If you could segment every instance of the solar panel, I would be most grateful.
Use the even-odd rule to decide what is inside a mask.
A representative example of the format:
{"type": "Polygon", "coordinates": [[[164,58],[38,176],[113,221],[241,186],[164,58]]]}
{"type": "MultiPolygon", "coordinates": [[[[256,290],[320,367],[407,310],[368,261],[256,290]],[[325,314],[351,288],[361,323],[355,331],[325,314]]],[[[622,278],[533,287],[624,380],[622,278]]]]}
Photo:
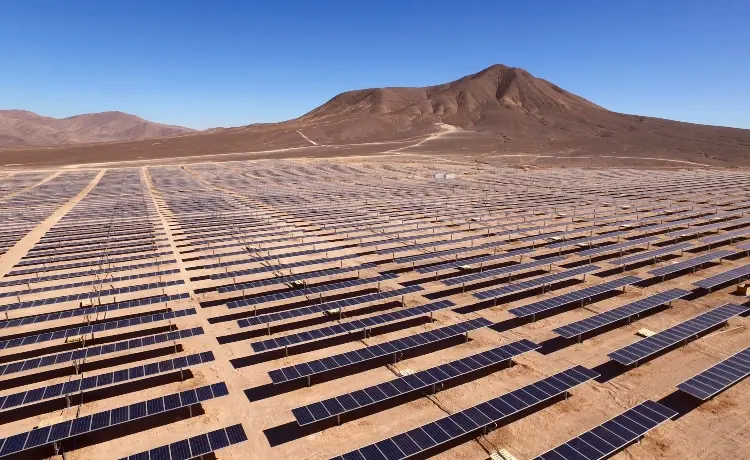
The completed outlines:
{"type": "Polygon", "coordinates": [[[655,236],[650,236],[622,242],[595,248],[582,251],[575,254],[584,257],[590,257],[596,255],[607,253],[615,251],[620,251],[626,248],[630,248],[630,247],[653,242],[659,240],[659,238],[655,236]]]}
{"type": "Polygon", "coordinates": [[[80,379],[38,388],[4,396],[0,396],[0,410],[9,410],[17,407],[88,390],[135,380],[212,361],[215,359],[212,352],[208,351],[148,364],[92,376],[82,377],[80,379]]]}
{"type": "Polygon", "coordinates": [[[456,261],[425,267],[421,267],[416,269],[417,272],[421,274],[438,272],[439,271],[458,268],[464,265],[471,264],[475,264],[487,262],[493,262],[527,254],[535,250],[531,248],[525,248],[503,253],[480,256],[454,260],[456,261]]]}
{"type": "Polygon", "coordinates": [[[607,326],[621,320],[632,317],[672,301],[689,295],[690,291],[679,289],[671,289],[666,291],[653,295],[605,312],[597,314],[588,318],[562,326],[553,330],[556,334],[566,338],[572,338],[607,326]]]}
{"type": "Polygon", "coordinates": [[[736,230],[727,232],[722,234],[710,236],[698,240],[703,243],[710,244],[732,240],[736,238],[742,237],[750,234],[750,227],[747,227],[736,230]]]}
{"type": "Polygon", "coordinates": [[[0,341],[0,350],[5,349],[29,345],[43,342],[79,336],[93,333],[128,327],[192,315],[196,314],[196,310],[192,308],[191,309],[179,310],[132,318],[101,323],[73,328],[54,331],[41,334],[18,337],[10,340],[0,341]]]}
{"type": "Polygon", "coordinates": [[[68,438],[151,416],[171,410],[196,404],[203,401],[227,395],[228,391],[224,381],[214,384],[173,394],[86,416],[21,433],[0,440],[0,457],[5,456],[68,438]],[[175,398],[180,402],[166,407],[165,400],[175,398]]]}
{"type": "Polygon", "coordinates": [[[318,360],[306,362],[295,366],[291,366],[269,371],[272,382],[276,384],[312,376],[316,374],[378,358],[414,348],[419,346],[462,335],[472,330],[489,326],[492,322],[483,318],[472,320],[390,341],[318,360]]]}
{"type": "Polygon", "coordinates": [[[389,291],[384,291],[320,304],[301,308],[274,313],[266,314],[242,319],[238,321],[238,326],[242,328],[269,323],[331,310],[339,309],[350,306],[372,302],[416,292],[423,290],[422,286],[409,286],[409,287],[397,289],[389,291]]]}
{"type": "Polygon", "coordinates": [[[648,273],[655,276],[664,276],[687,269],[697,267],[703,264],[735,254],[735,250],[719,250],[721,251],[716,251],[696,257],[674,263],[667,266],[658,268],[650,271],[648,273]]]}
{"type": "Polygon", "coordinates": [[[677,231],[666,234],[665,237],[670,238],[680,238],[694,235],[706,232],[713,231],[729,227],[747,224],[750,223],[750,218],[743,218],[741,219],[737,219],[705,225],[695,226],[691,228],[677,231]]]}
{"type": "Polygon", "coordinates": [[[298,333],[252,343],[253,350],[257,353],[321,339],[349,332],[367,329],[380,325],[417,316],[426,314],[456,305],[451,301],[445,299],[437,302],[395,311],[352,321],[339,323],[333,326],[298,333]]]}
{"type": "Polygon", "coordinates": [[[750,311],[750,306],[743,306],[732,304],[725,304],[658,333],[608,354],[610,358],[624,365],[636,363],[680,342],[685,341],[713,327],[726,322],[730,318],[750,311]]]}
{"type": "Polygon", "coordinates": [[[452,286],[483,279],[506,275],[529,269],[553,264],[564,260],[566,256],[556,256],[543,259],[538,259],[525,263],[521,263],[498,268],[494,269],[486,270],[476,273],[442,280],[442,283],[448,286],[452,286]]]}
{"type": "Polygon", "coordinates": [[[241,424],[238,424],[216,430],[167,445],[159,447],[120,459],[121,460],[186,460],[199,457],[208,453],[214,452],[222,448],[237,444],[247,440],[246,434],[241,424]]]}
{"type": "Polygon", "coordinates": [[[296,297],[322,293],[340,289],[344,289],[376,283],[397,278],[398,275],[394,273],[389,273],[368,278],[361,278],[322,285],[299,289],[292,290],[229,302],[227,305],[229,309],[244,307],[282,300],[290,299],[296,297]]]}
{"type": "Polygon", "coordinates": [[[568,460],[601,459],[607,457],[633,442],[637,441],[648,432],[665,422],[677,416],[677,412],[661,404],[648,400],[580,435],[537,457],[536,460],[568,460]]]}
{"type": "Polygon", "coordinates": [[[91,357],[123,351],[190,337],[196,335],[202,335],[204,332],[200,326],[195,328],[142,337],[125,341],[112,343],[104,345],[99,345],[51,355],[0,365],[0,375],[7,375],[37,368],[76,361],[91,357]]]}
{"type": "Polygon", "coordinates": [[[617,266],[623,266],[642,261],[644,260],[655,259],[661,256],[693,247],[693,243],[687,242],[683,242],[659,248],[654,250],[641,252],[636,254],[609,260],[608,263],[617,266]]]}
{"type": "Polygon", "coordinates": [[[566,393],[573,388],[600,375],[582,366],[576,366],[483,403],[406,432],[337,457],[331,460],[377,459],[382,460],[399,460],[423,453],[469,433],[494,427],[508,418],[566,393]]]}
{"type": "MultiPolygon", "coordinates": [[[[257,280],[217,287],[218,292],[221,293],[267,286],[302,281],[313,278],[326,276],[330,276],[367,269],[375,267],[375,264],[369,263],[356,266],[320,270],[292,275],[266,279],[261,280],[257,280]]],[[[216,275],[212,275],[212,279],[220,279],[213,277],[216,275]]]]}
{"type": "Polygon", "coordinates": [[[731,281],[741,279],[746,276],[750,276],[750,264],[738,267],[729,270],[693,283],[693,285],[709,290],[715,287],[731,281]]]}
{"type": "Polygon", "coordinates": [[[677,385],[680,390],[702,400],[707,400],[750,375],[750,347],[738,352],[726,359],[677,385]]]}
{"type": "MultiPolygon", "coordinates": [[[[264,273],[281,270],[328,263],[337,262],[361,256],[358,254],[347,254],[342,256],[314,259],[310,259],[294,262],[278,263],[274,263],[264,266],[251,269],[240,270],[232,272],[228,272],[211,275],[211,279],[223,279],[235,276],[242,276],[260,273],[264,273]]],[[[226,267],[243,264],[248,264],[253,262],[246,260],[239,260],[237,261],[223,262],[219,264],[212,264],[222,267],[226,267]]],[[[203,266],[186,267],[187,271],[203,269],[203,266]]]]}
{"type": "Polygon", "coordinates": [[[626,234],[630,232],[630,230],[625,230],[623,231],[618,231],[602,234],[597,235],[585,238],[574,239],[550,244],[545,246],[545,248],[550,249],[555,249],[572,246],[583,244],[590,244],[597,241],[604,239],[608,239],[621,236],[626,234]]]}
{"type": "Polygon", "coordinates": [[[143,306],[190,298],[189,293],[180,293],[182,294],[166,295],[137,299],[129,301],[112,303],[93,307],[79,308],[65,310],[53,313],[23,317],[4,321],[0,321],[0,329],[15,327],[38,323],[89,315],[114,311],[141,306],[143,306]]]}
{"type": "Polygon", "coordinates": [[[303,426],[330,418],[409,393],[422,390],[472,372],[510,360],[514,357],[541,347],[528,340],[524,339],[519,341],[497,347],[493,349],[421,371],[383,383],[291,410],[299,425],[303,426]]]}
{"type": "Polygon", "coordinates": [[[554,297],[546,299],[526,305],[507,310],[516,317],[527,317],[531,316],[533,320],[535,315],[544,312],[578,301],[583,301],[604,293],[629,285],[642,281],[641,278],[634,276],[627,276],[611,281],[554,297]]]}
{"type": "Polygon", "coordinates": [[[474,297],[481,300],[501,297],[509,294],[547,285],[553,283],[564,280],[595,271],[601,269],[595,265],[587,265],[557,273],[534,278],[529,280],[511,284],[498,288],[472,294],[474,297]]]}

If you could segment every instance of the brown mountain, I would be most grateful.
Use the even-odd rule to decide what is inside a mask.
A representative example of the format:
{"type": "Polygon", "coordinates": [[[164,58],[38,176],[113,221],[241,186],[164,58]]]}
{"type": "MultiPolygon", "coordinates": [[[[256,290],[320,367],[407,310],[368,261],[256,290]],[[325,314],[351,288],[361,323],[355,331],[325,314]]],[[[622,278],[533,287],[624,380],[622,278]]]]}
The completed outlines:
{"type": "Polygon", "coordinates": [[[93,162],[242,153],[251,158],[358,155],[384,153],[456,154],[497,161],[520,155],[537,155],[557,164],[615,164],[671,166],[693,163],[705,165],[730,166],[750,164],[750,130],[701,125],[613,112],[562,89],[521,69],[496,64],[482,71],[446,84],[417,88],[390,87],[344,92],[299,118],[279,123],[257,124],[234,128],[219,128],[161,140],[108,144],[105,149],[96,145],[54,150],[54,155],[36,151],[35,161],[93,162]]]}
{"type": "Polygon", "coordinates": [[[0,147],[55,146],[102,142],[127,141],[147,139],[185,134],[194,131],[187,128],[154,123],[135,116],[120,112],[107,112],[78,115],[61,119],[41,116],[32,112],[19,110],[0,110],[0,147]]]}

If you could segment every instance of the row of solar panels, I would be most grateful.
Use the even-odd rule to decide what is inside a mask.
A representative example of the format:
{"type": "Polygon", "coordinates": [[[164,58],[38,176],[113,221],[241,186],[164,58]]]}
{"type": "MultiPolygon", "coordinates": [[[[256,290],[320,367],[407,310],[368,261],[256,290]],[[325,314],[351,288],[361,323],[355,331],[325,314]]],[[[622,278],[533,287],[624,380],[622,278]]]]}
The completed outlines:
{"type": "Polygon", "coordinates": [[[51,281],[88,276],[94,276],[104,274],[108,274],[123,271],[137,270],[160,265],[167,265],[176,263],[176,259],[171,259],[158,262],[152,262],[116,267],[109,267],[101,269],[78,272],[56,274],[22,279],[13,279],[0,281],[0,287],[13,286],[27,284],[32,284],[51,281]]]}
{"type": "Polygon", "coordinates": [[[126,248],[130,248],[130,252],[139,252],[138,247],[144,246],[150,248],[155,247],[156,243],[167,241],[167,238],[148,238],[147,241],[138,240],[136,241],[122,241],[120,242],[108,241],[101,243],[92,243],[77,245],[59,245],[55,247],[43,250],[39,249],[35,247],[28,251],[26,255],[22,257],[22,261],[33,258],[39,258],[61,254],[76,254],[80,258],[88,257],[85,253],[101,249],[126,248]]]}
{"type": "MultiPolygon", "coordinates": [[[[242,276],[272,271],[276,271],[301,267],[341,261],[359,257],[359,254],[347,254],[342,256],[329,257],[292,262],[278,263],[251,269],[247,269],[210,275],[211,279],[224,279],[236,276],[242,276]]],[[[252,263],[246,259],[241,260],[225,262],[218,264],[212,264],[221,267],[227,267],[231,266],[252,263]]],[[[203,266],[187,267],[187,271],[205,268],[203,266]]]]}
{"type": "Polygon", "coordinates": [[[186,460],[200,458],[204,455],[211,453],[223,448],[243,442],[247,440],[247,436],[241,424],[237,424],[231,426],[213,431],[152,449],[120,459],[121,460],[186,460]]]}
{"type": "Polygon", "coordinates": [[[529,262],[515,264],[503,267],[486,270],[466,275],[446,279],[441,282],[447,286],[454,286],[481,280],[512,274],[526,270],[554,264],[565,260],[566,256],[557,256],[543,259],[533,259],[529,262]]]}
{"type": "Polygon", "coordinates": [[[0,306],[0,312],[22,309],[67,302],[92,299],[109,296],[113,296],[147,290],[165,288],[184,284],[184,280],[172,280],[170,281],[150,283],[146,284],[129,286],[90,292],[86,292],[64,296],[55,297],[4,305],[0,306]]]}
{"type": "Polygon", "coordinates": [[[173,301],[187,299],[191,296],[187,293],[180,294],[156,296],[121,302],[117,302],[98,306],[72,309],[46,314],[36,315],[3,321],[0,321],[0,329],[4,329],[9,328],[75,317],[85,316],[131,308],[173,301]]]}
{"type": "Polygon", "coordinates": [[[38,273],[71,269],[90,266],[102,266],[117,263],[127,262],[137,260],[148,259],[162,257],[173,257],[172,251],[163,251],[159,252],[139,254],[124,257],[106,258],[86,261],[59,265],[36,267],[11,271],[5,276],[16,276],[20,275],[38,273]]]}
{"type": "Polygon", "coordinates": [[[297,282],[319,277],[328,276],[333,276],[346,273],[350,273],[356,271],[374,268],[376,264],[368,263],[360,265],[320,270],[260,280],[251,281],[235,284],[221,286],[217,289],[219,293],[223,293],[268,286],[273,285],[297,282]]]}
{"type": "Polygon", "coordinates": [[[15,264],[14,267],[19,267],[42,264],[50,264],[62,262],[67,262],[72,260],[107,257],[138,252],[156,250],[156,249],[168,247],[170,245],[164,244],[154,244],[141,247],[117,250],[113,250],[65,256],[53,257],[49,257],[44,259],[34,260],[22,260],[15,264]]]}

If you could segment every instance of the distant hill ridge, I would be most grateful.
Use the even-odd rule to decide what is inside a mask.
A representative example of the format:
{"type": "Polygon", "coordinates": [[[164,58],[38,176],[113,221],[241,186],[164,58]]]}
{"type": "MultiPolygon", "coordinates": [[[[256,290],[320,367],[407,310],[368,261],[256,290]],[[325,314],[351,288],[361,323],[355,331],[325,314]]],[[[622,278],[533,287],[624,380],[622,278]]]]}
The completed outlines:
{"type": "Polygon", "coordinates": [[[156,123],[148,121],[133,115],[115,111],[78,115],[65,118],[55,118],[42,116],[25,110],[0,110],[0,147],[57,146],[102,142],[129,141],[165,137],[191,133],[193,129],[156,123]]]}

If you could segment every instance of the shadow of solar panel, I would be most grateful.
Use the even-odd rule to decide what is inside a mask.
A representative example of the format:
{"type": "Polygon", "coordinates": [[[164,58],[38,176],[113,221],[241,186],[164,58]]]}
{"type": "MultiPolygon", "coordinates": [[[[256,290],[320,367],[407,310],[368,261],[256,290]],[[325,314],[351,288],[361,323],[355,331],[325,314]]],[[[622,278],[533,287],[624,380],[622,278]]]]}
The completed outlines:
{"type": "Polygon", "coordinates": [[[689,295],[690,291],[679,289],[671,289],[648,297],[593,316],[576,322],[571,323],[553,330],[556,334],[566,338],[572,338],[597,329],[605,327],[615,322],[641,314],[647,311],[672,301],[689,295]]]}
{"type": "Polygon", "coordinates": [[[507,310],[513,315],[519,317],[529,317],[544,312],[575,302],[588,299],[613,290],[642,281],[641,278],[634,276],[626,276],[622,278],[561,295],[507,310]]]}
{"type": "Polygon", "coordinates": [[[204,400],[216,398],[228,394],[226,386],[223,382],[205,386],[162,397],[156,398],[143,402],[78,418],[72,421],[61,422],[50,426],[11,436],[0,440],[0,457],[20,452],[38,446],[47,444],[74,436],[87,433],[158,414],[165,411],[164,404],[164,398],[177,396],[181,403],[173,409],[191,405],[197,403],[195,396],[199,390],[204,396],[204,400]]]}
{"type": "Polygon", "coordinates": [[[541,347],[525,339],[497,347],[493,349],[457,360],[384,383],[365,388],[361,390],[293,409],[291,409],[299,425],[303,426],[330,418],[409,393],[424,390],[452,379],[487,367],[509,361],[514,357],[541,347]]]}
{"type": "Polygon", "coordinates": [[[624,365],[636,364],[646,358],[665,349],[696,336],[709,329],[725,322],[733,317],[750,311],[750,306],[743,306],[732,304],[725,304],[644,339],[608,354],[610,358],[624,365]]]}
{"type": "Polygon", "coordinates": [[[677,412],[658,403],[648,400],[590,430],[537,457],[536,460],[564,460],[599,459],[607,457],[627,445],[639,439],[652,429],[677,416],[677,412]]]}
{"type": "Polygon", "coordinates": [[[472,330],[488,326],[494,323],[483,318],[479,318],[449,326],[390,341],[322,359],[270,371],[269,375],[273,383],[276,384],[307,377],[320,373],[393,354],[397,352],[406,350],[452,337],[462,335],[472,330]]]}
{"type": "Polygon", "coordinates": [[[728,358],[677,385],[680,390],[689,394],[701,400],[705,400],[709,399],[750,375],[750,347],[736,353],[728,358]]]}
{"type": "Polygon", "coordinates": [[[333,460],[374,459],[400,460],[426,451],[473,432],[483,430],[496,426],[504,420],[525,410],[533,408],[564,394],[575,387],[600,375],[579,365],[569,369],[465,410],[398,435],[334,458],[333,460]]]}
{"type": "Polygon", "coordinates": [[[741,279],[747,276],[750,276],[750,264],[738,267],[729,270],[693,283],[693,285],[706,289],[711,289],[717,286],[736,280],[741,279]]]}
{"type": "Polygon", "coordinates": [[[379,315],[352,321],[339,323],[333,326],[317,329],[252,343],[251,346],[256,353],[267,351],[297,344],[321,339],[345,333],[367,329],[388,323],[428,314],[435,311],[454,306],[453,302],[447,299],[436,302],[415,307],[407,308],[379,315]]]}
{"type": "Polygon", "coordinates": [[[529,280],[511,284],[498,288],[472,294],[476,298],[482,300],[495,298],[530,289],[565,280],[580,275],[599,270],[601,268],[592,264],[583,266],[557,273],[534,278],[529,280]]]}
{"type": "Polygon", "coordinates": [[[541,267],[559,262],[565,259],[565,256],[556,256],[538,260],[534,260],[526,263],[521,263],[494,269],[486,270],[476,273],[442,280],[442,283],[448,286],[452,286],[499,276],[511,274],[532,268],[541,267]]]}
{"type": "Polygon", "coordinates": [[[70,352],[66,352],[45,356],[41,358],[35,358],[0,366],[0,375],[5,375],[48,366],[76,361],[86,358],[98,356],[131,349],[138,348],[164,342],[186,338],[205,333],[201,327],[188,329],[139,338],[121,342],[99,346],[95,346],[70,352]]]}
{"type": "Polygon", "coordinates": [[[243,328],[264,324],[326,311],[339,309],[355,305],[378,301],[403,295],[421,291],[424,289],[420,286],[416,285],[389,291],[384,291],[320,304],[274,313],[245,318],[238,321],[238,327],[243,328]]]}

